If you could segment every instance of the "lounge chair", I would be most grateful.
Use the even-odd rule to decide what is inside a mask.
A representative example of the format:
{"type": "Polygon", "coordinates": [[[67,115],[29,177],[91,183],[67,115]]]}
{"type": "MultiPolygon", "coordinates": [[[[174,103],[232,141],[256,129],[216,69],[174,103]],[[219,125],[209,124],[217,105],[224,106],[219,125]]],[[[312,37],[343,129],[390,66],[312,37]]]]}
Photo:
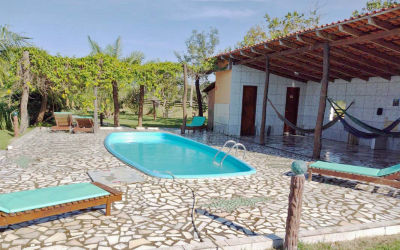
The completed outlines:
{"type": "Polygon", "coordinates": [[[121,192],[99,183],[94,182],[92,183],[81,183],[23,191],[3,194],[0,194],[0,226],[5,226],[13,224],[64,213],[106,204],[106,210],[105,215],[110,215],[111,203],[122,199],[121,192]]]}
{"type": "Polygon", "coordinates": [[[76,125],[73,129],[73,131],[74,133],[79,132],[86,132],[93,133],[94,131],[94,126],[93,117],[87,116],[74,116],[74,120],[76,121],[76,125]]]}
{"type": "Polygon", "coordinates": [[[197,130],[203,130],[201,129],[205,128],[205,117],[196,116],[195,115],[190,123],[186,123],[186,127],[185,125],[186,130],[193,130],[194,133],[197,130]]]}
{"type": "Polygon", "coordinates": [[[382,169],[371,168],[367,167],[350,165],[318,161],[309,165],[308,170],[308,180],[312,180],[312,174],[315,173],[330,176],[349,179],[356,180],[363,182],[368,182],[385,185],[391,186],[396,188],[400,188],[400,164],[389,167],[382,169]]]}
{"type": "Polygon", "coordinates": [[[54,112],[54,117],[56,122],[56,126],[52,126],[51,129],[53,131],[70,131],[72,126],[72,113],[68,112],[54,112]]]}

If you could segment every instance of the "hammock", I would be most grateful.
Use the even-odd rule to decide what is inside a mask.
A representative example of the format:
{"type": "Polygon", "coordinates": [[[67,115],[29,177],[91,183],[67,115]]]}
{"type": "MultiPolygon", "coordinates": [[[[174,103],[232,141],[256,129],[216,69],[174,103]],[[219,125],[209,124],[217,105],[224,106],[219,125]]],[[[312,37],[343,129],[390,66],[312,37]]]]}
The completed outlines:
{"type": "Polygon", "coordinates": [[[351,119],[354,123],[363,128],[371,132],[385,136],[389,135],[393,135],[397,136],[400,135],[400,133],[396,132],[391,132],[400,122],[400,118],[399,118],[389,125],[383,129],[379,129],[375,127],[369,125],[363,122],[357,118],[351,115],[341,108],[339,105],[329,98],[327,98],[329,102],[334,104],[336,107],[336,109],[341,111],[342,112],[351,119]]]}
{"type": "MultiPolygon", "coordinates": [[[[341,123],[346,131],[360,138],[371,139],[376,138],[382,136],[381,134],[375,133],[370,133],[359,130],[350,125],[345,119],[343,119],[337,110],[332,102],[328,97],[327,99],[328,101],[332,107],[334,111],[340,119],[341,123]]],[[[386,136],[395,137],[400,137],[400,132],[391,132],[390,134],[386,134],[386,136]]],[[[388,126],[388,127],[392,126],[392,124],[388,126]]]]}
{"type": "MultiPolygon", "coordinates": [[[[281,114],[279,112],[270,100],[268,97],[268,102],[269,102],[276,113],[279,119],[285,123],[286,125],[295,130],[304,133],[313,133],[315,132],[315,128],[313,129],[307,129],[298,127],[292,123],[288,120],[281,114]]],[[[322,131],[331,127],[338,121],[339,121],[339,117],[335,117],[333,120],[322,126],[322,131]]],[[[350,108],[353,103],[354,102],[352,102],[347,109],[350,108]]]]}

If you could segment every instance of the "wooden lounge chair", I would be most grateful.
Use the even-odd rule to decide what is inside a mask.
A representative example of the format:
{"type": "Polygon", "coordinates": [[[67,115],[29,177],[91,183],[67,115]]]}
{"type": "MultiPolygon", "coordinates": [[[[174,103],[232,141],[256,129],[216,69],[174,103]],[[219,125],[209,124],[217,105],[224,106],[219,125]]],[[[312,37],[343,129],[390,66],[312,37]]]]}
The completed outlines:
{"type": "Polygon", "coordinates": [[[52,126],[51,129],[51,131],[70,131],[72,126],[72,113],[68,112],[54,112],[54,117],[56,122],[56,126],[52,126]]]}
{"type": "Polygon", "coordinates": [[[385,185],[391,186],[396,188],[400,188],[400,164],[389,167],[382,169],[371,168],[367,167],[342,164],[325,162],[321,161],[317,161],[309,165],[308,170],[308,179],[310,182],[313,173],[330,176],[349,179],[356,180],[363,182],[367,182],[385,185]]]}
{"type": "Polygon", "coordinates": [[[80,132],[86,132],[93,133],[94,131],[94,125],[93,118],[89,116],[75,116],[74,118],[76,122],[76,126],[73,128],[73,132],[75,133],[80,132]]]}
{"type": "Polygon", "coordinates": [[[110,215],[111,203],[122,199],[121,192],[99,183],[94,182],[92,183],[81,183],[30,190],[3,194],[0,194],[0,226],[5,226],[13,224],[64,213],[106,204],[106,216],[110,215]]]}
{"type": "Polygon", "coordinates": [[[185,128],[187,129],[185,130],[193,130],[194,133],[197,130],[201,130],[206,127],[205,124],[205,117],[195,116],[194,116],[191,122],[186,124],[185,128]]]}

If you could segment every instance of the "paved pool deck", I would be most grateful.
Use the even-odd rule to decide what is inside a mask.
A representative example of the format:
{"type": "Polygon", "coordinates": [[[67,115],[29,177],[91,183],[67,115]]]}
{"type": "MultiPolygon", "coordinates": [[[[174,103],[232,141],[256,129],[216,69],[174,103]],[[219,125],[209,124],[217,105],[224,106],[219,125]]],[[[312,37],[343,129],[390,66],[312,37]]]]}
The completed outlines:
{"type": "MultiPolygon", "coordinates": [[[[21,249],[55,249],[88,249],[92,248],[111,249],[169,247],[199,242],[199,236],[204,241],[216,241],[253,235],[281,234],[284,230],[287,213],[287,203],[290,180],[289,172],[291,162],[296,159],[311,160],[305,157],[242,140],[248,150],[245,161],[257,169],[257,174],[244,177],[212,179],[182,180],[159,179],[137,172],[144,178],[144,182],[114,186],[123,192],[123,201],[114,203],[112,210],[112,216],[106,217],[103,209],[97,208],[74,212],[0,228],[0,248],[21,249]],[[195,227],[200,234],[196,234],[192,223],[191,210],[193,199],[190,188],[195,191],[196,201],[195,227]],[[230,201],[238,201],[245,206],[227,206],[230,201]]],[[[99,134],[69,134],[60,132],[52,133],[45,129],[36,129],[13,143],[13,149],[8,151],[6,157],[0,157],[0,193],[73,183],[90,182],[87,170],[105,170],[118,167],[128,167],[110,154],[103,145],[103,140],[112,130],[101,130],[99,134]]],[[[400,219],[400,191],[389,187],[363,184],[355,182],[315,176],[312,182],[306,182],[301,225],[301,230],[315,230],[336,226],[358,225],[368,223],[383,223],[400,219]]],[[[217,148],[221,147],[225,141],[232,138],[217,133],[203,132],[184,136],[217,148]]],[[[167,130],[177,134],[179,130],[167,130]]]]}

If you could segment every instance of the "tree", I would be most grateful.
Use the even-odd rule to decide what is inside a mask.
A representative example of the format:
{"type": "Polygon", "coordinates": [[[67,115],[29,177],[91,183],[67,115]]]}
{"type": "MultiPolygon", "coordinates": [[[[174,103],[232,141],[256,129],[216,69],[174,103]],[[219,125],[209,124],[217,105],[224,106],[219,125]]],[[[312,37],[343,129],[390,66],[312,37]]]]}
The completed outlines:
{"type": "Polygon", "coordinates": [[[273,39],[287,35],[287,34],[313,27],[318,25],[320,20],[319,8],[317,6],[307,14],[309,15],[295,11],[289,12],[283,17],[272,17],[266,13],[264,17],[266,22],[266,26],[262,25],[256,25],[250,28],[244,37],[243,41],[239,42],[238,45],[240,47],[246,46],[250,46],[268,39],[273,39]]]}
{"type": "Polygon", "coordinates": [[[5,82],[9,76],[10,64],[9,62],[14,55],[15,48],[19,48],[28,45],[28,41],[30,38],[21,35],[17,33],[11,31],[7,25],[0,25],[0,86],[4,86],[5,82]]]}
{"type": "Polygon", "coordinates": [[[157,75],[158,81],[154,87],[154,94],[157,98],[161,100],[161,104],[163,108],[163,117],[168,119],[168,114],[170,105],[177,97],[179,90],[179,86],[182,82],[181,73],[181,65],[176,63],[170,62],[161,62],[157,64],[157,69],[156,73],[157,75]]]}
{"type": "Polygon", "coordinates": [[[218,30],[212,27],[209,32],[201,31],[203,32],[198,32],[197,30],[193,30],[191,35],[186,41],[187,52],[181,55],[175,51],[175,54],[180,62],[187,63],[190,67],[190,71],[195,80],[196,93],[199,111],[199,116],[203,116],[202,96],[200,89],[200,80],[210,74],[215,66],[214,59],[209,58],[215,53],[215,49],[219,42],[218,34],[218,30]]]}
{"type": "Polygon", "coordinates": [[[383,8],[386,8],[399,3],[398,1],[390,0],[369,0],[368,2],[367,0],[366,6],[361,9],[361,11],[356,10],[352,13],[354,17],[365,14],[372,11],[379,10],[383,8]]]}
{"type": "MultiPolygon", "coordinates": [[[[98,43],[93,40],[88,35],[88,39],[91,49],[91,55],[102,54],[107,55],[118,60],[131,64],[141,63],[144,58],[143,53],[139,52],[133,52],[126,58],[122,58],[122,52],[121,37],[118,37],[114,43],[114,44],[107,45],[103,50],[98,43]]],[[[127,84],[125,80],[124,76],[127,77],[129,75],[123,74],[128,71],[121,71],[120,68],[110,67],[114,70],[108,73],[112,75],[114,73],[116,74],[111,82],[112,88],[112,93],[114,108],[114,126],[120,126],[119,119],[120,108],[119,99],[119,89],[121,84],[127,84]]],[[[117,61],[114,61],[112,66],[116,66],[117,61]]],[[[110,64],[104,68],[109,69],[110,64]]],[[[122,63],[118,65],[123,67],[122,63]]]]}
{"type": "Polygon", "coordinates": [[[265,31],[265,27],[264,27],[261,25],[255,25],[249,29],[241,42],[238,42],[237,47],[242,47],[249,46],[265,41],[267,38],[267,34],[265,31]]]}

